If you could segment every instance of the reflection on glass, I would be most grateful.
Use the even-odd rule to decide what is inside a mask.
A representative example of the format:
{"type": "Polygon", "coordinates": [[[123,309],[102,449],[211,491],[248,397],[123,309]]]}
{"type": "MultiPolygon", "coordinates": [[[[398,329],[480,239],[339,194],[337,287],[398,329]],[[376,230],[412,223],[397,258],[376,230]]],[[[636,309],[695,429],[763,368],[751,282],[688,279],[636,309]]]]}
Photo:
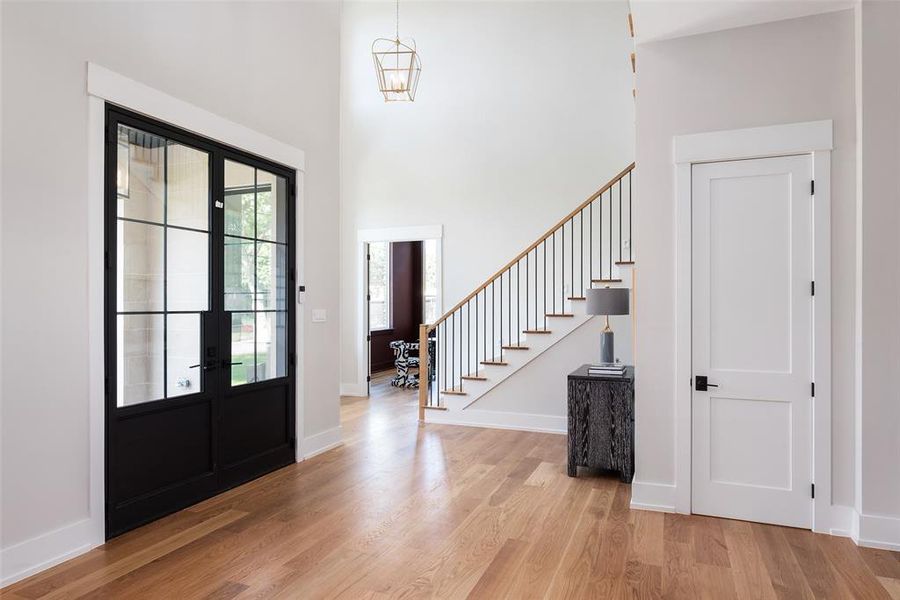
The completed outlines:
{"type": "Polygon", "coordinates": [[[195,393],[202,391],[201,387],[200,348],[200,314],[169,314],[166,319],[167,334],[166,341],[166,352],[167,370],[166,375],[167,397],[172,397],[195,393]]]}
{"type": "Polygon", "coordinates": [[[255,284],[254,273],[254,242],[240,238],[225,236],[224,247],[224,281],[225,293],[224,298],[225,310],[232,311],[252,309],[255,284]]]}
{"type": "Polygon", "coordinates": [[[118,265],[117,288],[117,310],[128,312],[163,311],[163,227],[119,220],[117,226],[118,265]]]}
{"type": "Polygon", "coordinates": [[[163,364],[163,352],[164,340],[162,315],[118,315],[117,320],[117,406],[128,406],[162,398],[164,373],[163,364]]]}
{"type": "Polygon", "coordinates": [[[208,311],[208,234],[184,230],[169,228],[167,234],[167,309],[171,311],[208,311]]]}
{"type": "Polygon", "coordinates": [[[286,198],[287,190],[285,178],[257,169],[257,238],[285,243],[287,242],[287,202],[286,198]]]}
{"type": "Polygon", "coordinates": [[[287,346],[286,329],[286,314],[282,312],[256,313],[256,380],[260,381],[285,376],[287,371],[286,350],[287,346]]]}
{"type": "Polygon", "coordinates": [[[165,190],[165,139],[155,135],[119,124],[118,129],[119,145],[117,171],[117,215],[121,217],[159,223],[163,223],[165,190]]]}
{"type": "Polygon", "coordinates": [[[166,199],[166,224],[203,230],[208,230],[209,197],[209,158],[207,153],[175,143],[170,142],[167,148],[166,199]]]}
{"type": "Polygon", "coordinates": [[[231,386],[255,382],[255,355],[254,351],[255,339],[255,313],[231,313],[231,386]]]}
{"type": "Polygon", "coordinates": [[[257,310],[285,309],[286,295],[286,247],[282,245],[268,242],[257,242],[256,271],[256,306],[257,310]]]}
{"type": "Polygon", "coordinates": [[[224,203],[225,233],[229,235],[248,237],[255,237],[256,224],[255,215],[256,206],[255,199],[255,170],[251,167],[238,163],[225,160],[225,188],[224,203]]]}

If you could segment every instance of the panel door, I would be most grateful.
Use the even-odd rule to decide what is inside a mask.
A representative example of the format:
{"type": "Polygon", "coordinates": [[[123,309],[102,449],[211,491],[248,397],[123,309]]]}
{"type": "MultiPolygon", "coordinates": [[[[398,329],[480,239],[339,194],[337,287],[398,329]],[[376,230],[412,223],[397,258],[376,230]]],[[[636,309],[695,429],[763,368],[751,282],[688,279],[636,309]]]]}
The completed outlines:
{"type": "Polygon", "coordinates": [[[812,237],[811,156],[792,156],[694,165],[692,172],[692,333],[694,388],[692,399],[692,509],[695,513],[811,528],[811,459],[812,300],[809,289],[812,276],[812,237]],[[699,377],[708,377],[709,386],[705,391],[699,377]]]}

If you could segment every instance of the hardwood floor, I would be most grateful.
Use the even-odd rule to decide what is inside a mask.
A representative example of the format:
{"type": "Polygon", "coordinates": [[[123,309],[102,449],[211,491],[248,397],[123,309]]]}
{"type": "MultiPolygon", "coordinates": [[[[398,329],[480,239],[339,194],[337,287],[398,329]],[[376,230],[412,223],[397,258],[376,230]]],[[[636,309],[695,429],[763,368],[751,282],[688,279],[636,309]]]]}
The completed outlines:
{"type": "Polygon", "coordinates": [[[612,476],[570,478],[565,475],[565,437],[557,435],[416,424],[415,392],[390,388],[384,376],[373,382],[373,399],[343,399],[344,446],[282,470],[122,536],[86,554],[3,590],[3,598],[147,598],[178,599],[207,598],[499,598],[900,598],[900,554],[857,547],[849,540],[793,529],[712,518],[628,510],[631,489],[612,476]]]}

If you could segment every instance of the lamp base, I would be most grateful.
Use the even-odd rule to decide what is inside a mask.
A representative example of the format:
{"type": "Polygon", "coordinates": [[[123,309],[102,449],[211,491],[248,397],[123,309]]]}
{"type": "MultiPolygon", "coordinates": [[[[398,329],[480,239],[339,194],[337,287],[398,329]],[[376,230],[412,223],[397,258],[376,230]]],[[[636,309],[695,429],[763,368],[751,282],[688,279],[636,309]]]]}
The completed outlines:
{"type": "Polygon", "coordinates": [[[610,364],[615,362],[614,353],[614,335],[612,331],[603,331],[601,334],[601,362],[603,363],[610,364]]]}

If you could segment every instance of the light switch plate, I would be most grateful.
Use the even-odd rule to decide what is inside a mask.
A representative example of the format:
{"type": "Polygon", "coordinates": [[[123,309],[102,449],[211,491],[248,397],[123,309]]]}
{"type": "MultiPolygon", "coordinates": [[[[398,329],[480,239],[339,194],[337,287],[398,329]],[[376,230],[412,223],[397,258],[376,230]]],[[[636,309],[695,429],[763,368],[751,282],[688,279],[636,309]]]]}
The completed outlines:
{"type": "Polygon", "coordinates": [[[325,309],[312,309],[312,322],[326,322],[327,318],[327,313],[325,309]]]}

